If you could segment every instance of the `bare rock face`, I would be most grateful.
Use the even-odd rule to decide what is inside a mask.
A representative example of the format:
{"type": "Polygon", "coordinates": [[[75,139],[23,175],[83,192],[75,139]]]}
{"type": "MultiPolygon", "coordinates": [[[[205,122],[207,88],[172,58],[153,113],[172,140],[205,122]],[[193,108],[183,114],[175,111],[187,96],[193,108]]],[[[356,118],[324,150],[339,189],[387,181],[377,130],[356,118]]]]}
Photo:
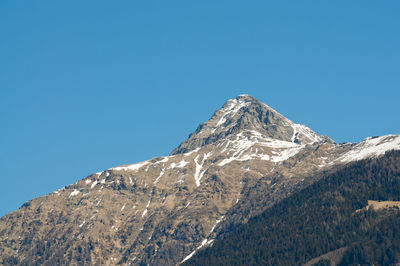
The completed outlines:
{"type": "Polygon", "coordinates": [[[305,126],[293,123],[268,106],[247,95],[242,95],[228,101],[206,122],[200,125],[194,133],[169,155],[134,164],[115,167],[92,175],[52,193],[29,201],[20,208],[0,219],[0,264],[43,264],[47,265],[70,264],[116,265],[123,264],[175,265],[189,258],[198,250],[212,243],[214,239],[221,238],[242,223],[288,195],[314,182],[322,172],[331,171],[351,161],[380,155],[390,149],[400,149],[400,136],[392,135],[368,139],[358,144],[337,144],[327,137],[319,135],[305,126]]]}

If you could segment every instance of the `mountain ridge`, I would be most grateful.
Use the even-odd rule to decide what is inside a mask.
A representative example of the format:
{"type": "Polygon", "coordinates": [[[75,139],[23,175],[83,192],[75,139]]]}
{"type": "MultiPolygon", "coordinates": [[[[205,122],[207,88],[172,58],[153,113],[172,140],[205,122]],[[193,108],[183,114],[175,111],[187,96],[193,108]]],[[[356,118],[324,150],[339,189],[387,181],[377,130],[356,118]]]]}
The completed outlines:
{"type": "Polygon", "coordinates": [[[235,227],[296,191],[316,181],[318,174],[332,170],[362,157],[372,157],[390,149],[400,149],[400,135],[390,135],[366,140],[357,144],[338,144],[328,138],[317,134],[307,127],[294,123],[271,108],[248,95],[241,95],[228,101],[206,122],[201,125],[168,156],[153,158],[142,162],[114,167],[91,175],[59,190],[27,202],[18,210],[4,216],[0,220],[0,258],[18,259],[19,263],[64,264],[83,262],[90,264],[124,264],[175,265],[235,227]]]}

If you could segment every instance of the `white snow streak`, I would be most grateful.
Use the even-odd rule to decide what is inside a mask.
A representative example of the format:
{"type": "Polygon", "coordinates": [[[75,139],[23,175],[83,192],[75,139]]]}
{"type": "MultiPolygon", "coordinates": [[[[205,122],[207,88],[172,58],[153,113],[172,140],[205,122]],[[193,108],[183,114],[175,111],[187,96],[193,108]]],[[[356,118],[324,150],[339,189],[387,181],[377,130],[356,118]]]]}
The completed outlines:
{"type": "Polygon", "coordinates": [[[153,183],[153,184],[157,184],[160,178],[164,175],[165,171],[165,169],[163,168],[160,173],[159,175],[153,183]]]}
{"type": "MultiPolygon", "coordinates": [[[[192,257],[196,252],[196,251],[200,249],[206,245],[207,245],[211,244],[214,240],[215,239],[208,240],[208,238],[205,238],[198,247],[182,260],[180,263],[183,263],[192,257]]],[[[218,220],[216,220],[216,223],[212,228],[210,232],[207,237],[213,232],[217,224],[221,222],[223,220],[224,216],[220,216],[222,217],[218,220]]]]}
{"type": "Polygon", "coordinates": [[[171,164],[168,169],[178,168],[182,168],[186,166],[188,163],[187,161],[183,160],[178,163],[171,163],[171,164]]]}
{"type": "Polygon", "coordinates": [[[218,220],[216,220],[216,222],[214,226],[212,228],[209,233],[210,234],[214,231],[215,227],[223,220],[224,216],[220,216],[222,217],[218,220]]]}
{"type": "Polygon", "coordinates": [[[146,208],[143,212],[142,214],[142,218],[147,214],[148,210],[147,209],[149,206],[151,202],[151,198],[150,198],[146,206],[146,208]]]}
{"type": "Polygon", "coordinates": [[[207,169],[201,171],[203,167],[203,165],[205,161],[210,155],[212,153],[206,153],[208,154],[204,154],[203,158],[200,164],[198,161],[199,156],[200,158],[200,154],[196,156],[196,157],[194,160],[196,167],[194,176],[195,182],[197,186],[200,186],[200,181],[204,174],[207,169]]]}

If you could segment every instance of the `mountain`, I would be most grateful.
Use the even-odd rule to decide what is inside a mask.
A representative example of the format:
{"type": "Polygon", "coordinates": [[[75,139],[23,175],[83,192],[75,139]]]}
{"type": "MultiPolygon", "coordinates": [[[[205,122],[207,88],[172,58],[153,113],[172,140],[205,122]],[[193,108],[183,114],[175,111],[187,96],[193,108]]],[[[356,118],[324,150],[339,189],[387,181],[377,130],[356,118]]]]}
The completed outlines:
{"type": "Polygon", "coordinates": [[[54,192],[27,202],[19,209],[2,217],[0,221],[0,263],[7,264],[124,264],[174,265],[187,260],[202,248],[208,246],[216,239],[221,239],[256,215],[296,192],[319,180],[324,174],[334,172],[353,161],[383,155],[387,150],[400,149],[400,135],[390,135],[367,139],[359,143],[337,144],[328,137],[319,135],[304,125],[294,123],[249,95],[241,95],[228,101],[206,122],[202,124],[168,156],[155,158],[134,164],[114,167],[94,174],[54,192]]]}
{"type": "Polygon", "coordinates": [[[259,215],[251,218],[248,222],[229,234],[225,239],[215,241],[211,247],[201,251],[183,265],[398,265],[400,259],[400,151],[392,151],[379,158],[368,159],[350,164],[332,174],[326,175],[322,179],[284,199],[259,215]]]}

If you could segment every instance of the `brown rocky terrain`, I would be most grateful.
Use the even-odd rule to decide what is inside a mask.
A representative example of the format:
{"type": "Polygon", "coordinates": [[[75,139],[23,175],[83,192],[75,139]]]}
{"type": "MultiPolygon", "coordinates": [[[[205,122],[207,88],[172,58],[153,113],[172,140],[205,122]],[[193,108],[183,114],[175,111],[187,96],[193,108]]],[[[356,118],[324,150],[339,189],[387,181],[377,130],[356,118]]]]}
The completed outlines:
{"type": "Polygon", "coordinates": [[[400,149],[400,136],[392,135],[367,139],[359,144],[337,144],[328,137],[317,134],[307,127],[290,121],[268,106],[247,95],[242,95],[228,101],[206,122],[202,124],[169,156],[156,158],[130,165],[119,166],[94,174],[54,192],[27,202],[19,209],[0,218],[0,264],[40,264],[51,265],[60,264],[127,265],[131,264],[174,265],[187,259],[199,249],[212,243],[213,239],[220,238],[250,217],[259,213],[269,206],[318,179],[319,174],[336,169],[352,161],[380,155],[390,149],[400,149]]]}

